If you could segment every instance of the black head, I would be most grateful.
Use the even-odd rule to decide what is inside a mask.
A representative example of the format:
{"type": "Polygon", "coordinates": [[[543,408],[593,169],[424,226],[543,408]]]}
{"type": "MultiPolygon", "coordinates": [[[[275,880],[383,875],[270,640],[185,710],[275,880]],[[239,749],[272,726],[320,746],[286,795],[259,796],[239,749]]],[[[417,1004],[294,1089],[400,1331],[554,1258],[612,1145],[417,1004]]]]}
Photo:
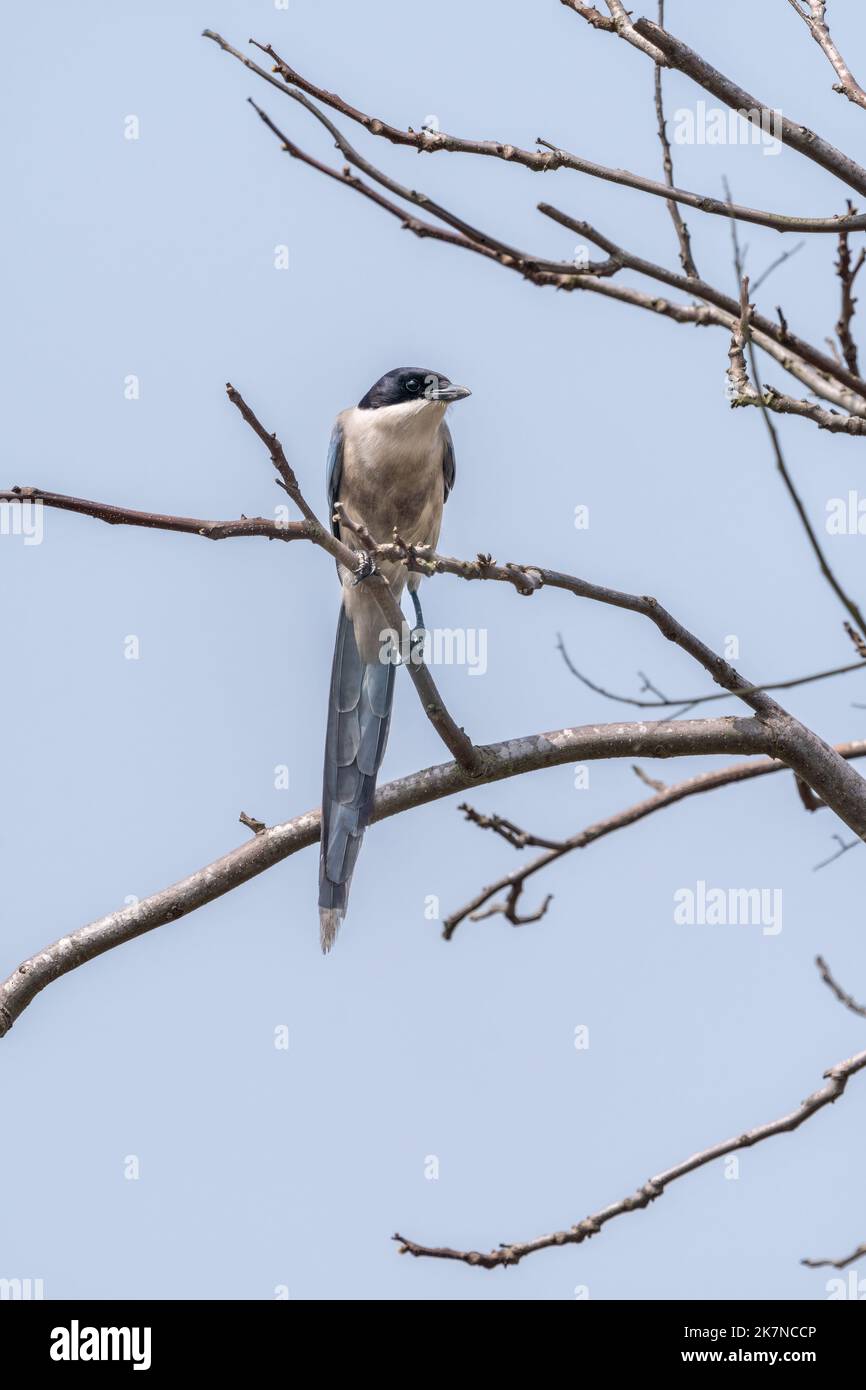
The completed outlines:
{"type": "Polygon", "coordinates": [[[378,380],[359,402],[358,409],[374,409],[426,400],[442,402],[446,404],[463,399],[471,394],[468,388],[454,385],[445,375],[424,368],[403,367],[391,370],[378,380]]]}

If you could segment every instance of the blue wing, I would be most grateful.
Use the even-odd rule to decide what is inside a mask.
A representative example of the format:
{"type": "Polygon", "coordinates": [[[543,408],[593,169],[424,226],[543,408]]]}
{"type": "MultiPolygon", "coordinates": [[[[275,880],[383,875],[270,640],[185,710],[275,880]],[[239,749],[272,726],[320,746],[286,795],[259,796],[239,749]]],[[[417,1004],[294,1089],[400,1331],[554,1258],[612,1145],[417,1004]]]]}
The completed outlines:
{"type": "Polygon", "coordinates": [[[326,482],[327,496],[332,533],[338,537],[338,529],[331,519],[334,512],[334,506],[339,497],[343,460],[343,449],[344,439],[342,426],[338,421],[333,429],[330,441],[326,467],[326,482]]]}
{"type": "Polygon", "coordinates": [[[443,472],[444,478],[444,499],[446,502],[455,482],[456,469],[453,439],[447,424],[443,423],[442,428],[444,439],[443,472]]]}

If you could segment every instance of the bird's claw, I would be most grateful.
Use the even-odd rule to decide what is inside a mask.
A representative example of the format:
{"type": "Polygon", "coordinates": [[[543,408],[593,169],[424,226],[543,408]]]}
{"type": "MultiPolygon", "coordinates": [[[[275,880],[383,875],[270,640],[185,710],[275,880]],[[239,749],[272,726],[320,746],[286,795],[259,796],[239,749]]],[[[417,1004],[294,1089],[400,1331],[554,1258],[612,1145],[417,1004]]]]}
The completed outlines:
{"type": "Polygon", "coordinates": [[[377,572],[375,562],[372,555],[367,551],[360,551],[352,582],[353,587],[357,586],[365,580],[369,578],[377,572]]]}

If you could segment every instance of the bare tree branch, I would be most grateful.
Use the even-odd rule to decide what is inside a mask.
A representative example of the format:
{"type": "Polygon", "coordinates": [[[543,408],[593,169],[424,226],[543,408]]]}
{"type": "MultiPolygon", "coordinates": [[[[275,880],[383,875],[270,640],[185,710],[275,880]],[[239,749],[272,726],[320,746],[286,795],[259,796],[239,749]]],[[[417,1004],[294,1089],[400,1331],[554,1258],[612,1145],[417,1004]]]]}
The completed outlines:
{"type": "MultiPolygon", "coordinates": [[[[862,1018],[866,1018],[866,1006],[860,1004],[840,986],[833,976],[826,961],[819,954],[816,958],[815,963],[823,980],[838,1000],[849,1010],[862,1018]]],[[[840,1270],[866,1254],[866,1242],[841,1259],[824,1258],[805,1258],[800,1262],[805,1266],[816,1268],[830,1266],[840,1270]]]]}
{"type": "MultiPolygon", "coordinates": [[[[391,202],[352,174],[349,166],[338,172],[319,162],[300,149],[250,97],[246,100],[269,130],[281,140],[283,151],[325,174],[351,187],[399,219],[403,227],[421,237],[433,238],[480,254],[518,272],[525,278],[541,286],[549,285],[567,289],[582,276],[586,278],[611,276],[623,267],[617,260],[583,264],[579,273],[573,262],[549,260],[512,247],[489,234],[471,226],[439,204],[431,204],[426,195],[403,188],[366,161],[362,162],[366,172],[392,191],[419,206],[424,206],[459,231],[447,232],[432,223],[410,216],[407,210],[391,202]]],[[[349,144],[339,137],[338,146],[347,158],[355,162],[360,158],[349,144]]],[[[322,119],[333,134],[339,134],[311,103],[303,102],[307,108],[322,119]]],[[[299,98],[301,94],[289,92],[299,98]]]]}
{"type": "MultiPolygon", "coordinates": [[[[533,734],[480,748],[483,770],[477,777],[455,761],[423,769],[377,789],[372,820],[376,822],[472,787],[575,761],[621,758],[767,753],[771,740],[761,722],[753,718],[721,718],[686,722],[595,725],[533,734]]],[[[319,839],[320,813],[317,809],[254,835],[252,839],[184,879],[131,905],[65,935],[20,965],[0,986],[0,1038],[5,1034],[35,996],[51,982],[109,950],[167,923],[172,923],[229,892],[319,839]]]]}
{"type": "MultiPolygon", "coordinates": [[[[306,540],[323,549],[349,570],[356,567],[359,556],[322,526],[303,496],[278,439],[266,431],[235,389],[228,383],[227,394],[271,452],[282,485],[305,516],[301,523],[268,521],[263,518],[243,519],[236,521],[208,521],[133,510],[49,492],[33,487],[16,487],[0,494],[0,504],[35,503],[88,516],[113,525],[123,524],[193,534],[213,540],[255,536],[285,541],[306,540]]],[[[463,729],[458,727],[448,711],[420,651],[416,649],[407,668],[427,716],[451,753],[468,769],[479,768],[479,755],[463,729]]],[[[374,592],[386,627],[400,635],[406,622],[399,604],[381,575],[375,574],[364,580],[374,592]]]]}
{"type": "MultiPolygon", "coordinates": [[[[522,260],[494,250],[493,246],[447,230],[408,214],[405,209],[387,199],[352,173],[348,165],[339,171],[330,168],[306,153],[290,140],[252,100],[247,100],[270,130],[278,136],[286,153],[361,194],[399,220],[402,227],[423,239],[429,238],[473,252],[519,274],[534,284],[568,291],[581,290],[600,294],[631,306],[655,313],[679,323],[689,323],[698,326],[718,326],[731,331],[733,324],[731,316],[708,305],[677,304],[630,287],[609,284],[601,278],[619,267],[613,260],[585,265],[584,272],[578,273],[566,262],[550,262],[531,255],[522,260]]],[[[776,342],[756,333],[756,339],[766,351],[813,390],[849,410],[866,410],[863,399],[845,390],[837,390],[826,380],[810,372],[790,351],[790,334],[783,320],[776,342]]],[[[840,360],[834,357],[834,365],[842,366],[840,360]]]]}
{"type": "Polygon", "coordinates": [[[770,263],[767,267],[755,280],[752,286],[752,293],[757,292],[758,288],[769,278],[772,273],[789,259],[796,255],[805,245],[805,241],[801,241],[784,251],[770,263]]]}
{"type": "Polygon", "coordinates": [[[643,768],[636,764],[631,767],[637,778],[652,790],[658,793],[667,790],[667,784],[663,780],[651,777],[643,768]]]}
{"type": "MultiPolygon", "coordinates": [[[[538,269],[547,269],[556,274],[574,273],[572,262],[553,262],[534,257],[466,222],[427,196],[392,179],[358,152],[333,123],[302,91],[299,84],[286,86],[227,44],[217,35],[205,30],[205,36],[213,39],[226,51],[308,111],[328,132],[346,159],[370,178],[396,196],[418,207],[444,222],[473,243],[484,246],[498,256],[538,269]]],[[[287,147],[291,144],[279,129],[255,103],[251,102],[262,119],[287,147]]]]}
{"type": "Polygon", "coordinates": [[[592,27],[609,32],[615,32],[614,22],[608,17],[603,15],[595,6],[584,3],[580,0],[559,0],[562,4],[573,10],[588,22],[592,27]]]}
{"type": "Polygon", "coordinates": [[[795,784],[798,795],[804,808],[807,812],[813,813],[825,807],[825,803],[815,796],[811,789],[800,777],[795,777],[795,784]]]}
{"type": "Polygon", "coordinates": [[[270,540],[286,541],[310,538],[308,528],[302,522],[280,522],[259,517],[220,521],[145,512],[51,492],[32,486],[17,486],[0,494],[0,504],[7,505],[29,503],[88,516],[111,525],[127,525],[190,534],[213,540],[249,537],[264,537],[270,540]]]}
{"type": "MultiPolygon", "coordinates": [[[[852,266],[848,235],[844,230],[839,235],[836,271],[839,278],[841,290],[841,308],[836,330],[844,359],[850,371],[860,375],[857,346],[853,337],[851,326],[857,301],[853,295],[854,282],[866,259],[866,250],[862,249],[856,261],[852,266]]],[[[853,208],[849,200],[848,207],[853,208]]]]}
{"type": "Polygon", "coordinates": [[[805,1258],[801,1260],[801,1264],[812,1268],[816,1268],[828,1266],[838,1269],[844,1268],[862,1256],[866,1255],[866,1242],[858,1247],[848,1255],[839,1259],[826,1258],[822,1259],[805,1258]]]}
{"type": "Polygon", "coordinates": [[[665,55],[632,24],[630,13],[626,10],[623,0],[606,0],[607,6],[612,22],[613,30],[623,39],[652,59],[658,65],[667,65],[665,55]]]}
{"type": "Polygon", "coordinates": [[[813,872],[817,872],[835,862],[851,850],[859,846],[863,842],[858,839],[845,842],[839,834],[833,834],[832,839],[838,844],[838,850],[827,858],[813,866],[813,872]]]}
{"type": "Polygon", "coordinates": [[[775,413],[807,419],[816,424],[818,428],[833,433],[846,434],[859,437],[866,435],[866,421],[856,416],[840,414],[825,409],[811,402],[785,394],[769,383],[765,383],[761,395],[746,382],[731,403],[736,406],[764,406],[775,413]]]}
{"type": "MultiPolygon", "coordinates": [[[[640,774],[656,791],[655,795],[601,820],[558,843],[551,841],[550,851],[535,858],[520,869],[512,871],[484,888],[466,904],[445,919],[442,934],[445,940],[451,940],[458,926],[467,918],[471,918],[500,892],[507,891],[508,897],[505,904],[497,909],[516,925],[514,913],[527,880],[573,850],[583,849],[607,835],[643,820],[648,816],[682,800],[729,785],[788,770],[782,762],[769,759],[764,761],[740,764],[699,774],[668,786],[653,781],[640,774]]],[[[842,758],[855,759],[866,756],[866,739],[837,745],[836,751],[842,758]]],[[[480,825],[484,822],[474,813],[470,818],[480,825]]],[[[544,843],[539,838],[532,843],[544,843]]]]}
{"type": "Polygon", "coordinates": [[[501,1266],[513,1266],[527,1256],[552,1247],[580,1243],[597,1234],[611,1220],[625,1213],[644,1208],[657,1199],[672,1182],[731,1153],[747,1148],[780,1134],[794,1131],[820,1110],[839,1099],[845,1091],[848,1080],[866,1067],[866,1050],[826,1070],[826,1084],[810,1095],[794,1110],[775,1121],[754,1128],[697,1153],[650,1179],[633,1194],[602,1209],[570,1228],[523,1242],[503,1244],[488,1253],[422,1245],[396,1233],[393,1239],[399,1243],[400,1252],[416,1256],[459,1261],[489,1269],[501,1266]]]}
{"type": "Polygon", "coordinates": [[[635,32],[662,52],[668,63],[693,79],[698,85],[753,124],[765,131],[771,131],[780,141],[825,169],[860,194],[866,194],[866,170],[849,157],[807,127],[757,99],[724,75],[672,34],[646,19],[639,19],[634,26],[635,32]]]}
{"type": "MultiPolygon", "coordinates": [[[[409,547],[396,535],[392,543],[377,546],[373,560],[398,561],[423,574],[451,573],[468,580],[491,580],[509,583],[521,593],[530,594],[544,586],[567,591],[578,597],[636,613],[650,620],[662,634],[703,666],[717,684],[743,700],[762,719],[772,745],[766,750],[788,764],[860,838],[866,837],[866,783],[830,746],[736,670],[673,617],[654,597],[629,594],[545,568],[511,564],[497,566],[488,555],[479,555],[474,562],[459,561],[430,552],[421,556],[422,547],[409,547]]],[[[457,760],[478,777],[484,770],[484,755],[454,723],[443,704],[426,665],[410,661],[408,671],[428,717],[457,760]]],[[[309,539],[351,570],[356,554],[323,528],[307,507],[305,516],[309,539]]],[[[400,633],[404,619],[390,588],[377,572],[370,580],[387,625],[400,633]]],[[[256,431],[267,444],[273,458],[280,446],[278,440],[260,425],[256,431]]]]}
{"type": "MultiPolygon", "coordinates": [[[[669,190],[674,190],[673,165],[670,142],[668,138],[663,102],[662,67],[657,63],[654,68],[654,95],[658,135],[662,150],[665,184],[669,190]]],[[[666,204],[678,239],[681,265],[685,274],[696,279],[699,275],[693,256],[689,231],[675,200],[669,197],[666,204]]],[[[658,0],[658,24],[664,28],[664,0],[658,0]]]]}
{"type": "Polygon", "coordinates": [[[767,383],[759,390],[751,384],[746,368],[745,355],[747,343],[755,336],[751,327],[753,319],[752,306],[746,301],[733,325],[730,349],[728,374],[733,390],[731,407],[754,406],[764,410],[806,418],[832,433],[845,433],[858,436],[866,435],[866,420],[859,416],[837,414],[811,402],[788,396],[767,383]]]}
{"type": "Polygon", "coordinates": [[[521,926],[534,923],[540,920],[544,917],[553,898],[552,894],[546,895],[537,911],[521,915],[517,906],[521,888],[515,884],[509,890],[506,900],[472,914],[471,921],[478,921],[502,913],[513,926],[521,926]]]}
{"type": "Polygon", "coordinates": [[[855,104],[866,110],[866,93],[855,79],[834,42],[825,19],[826,0],[804,0],[809,10],[804,10],[799,0],[789,0],[789,4],[806,24],[813,38],[825,54],[841,81],[833,85],[833,90],[845,96],[855,104]]]}
{"type": "MultiPolygon", "coordinates": [[[[551,261],[514,248],[473,226],[414,190],[402,187],[361,157],[303,92],[307,91],[377,135],[429,152],[444,148],[494,155],[540,170],[563,166],[562,152],[548,146],[548,156],[495,142],[460,142],[437,131],[401,131],[350,106],[339,97],[307,81],[266,45],[257,45],[274,60],[280,81],[209,30],[205,35],[277,89],[301,103],[330,133],[346,157],[399,197],[423,206],[457,230],[449,233],[407,214],[345,170],[342,176],[301,151],[257,106],[260,117],[281,140],[285,151],[331,177],[338,178],[400,219],[402,225],[417,235],[447,242],[494,260],[536,284],[597,293],[684,322],[721,325],[732,331],[734,303],[716,291],[691,277],[676,277],[633,256],[628,259],[635,268],[680,288],[709,293],[710,307],[671,304],[633,289],[601,282],[624,265],[623,255],[575,270],[570,262],[551,261]]],[[[769,408],[802,417],[833,433],[866,434],[866,384],[845,368],[840,360],[791,335],[784,321],[781,326],[762,317],[753,324],[754,340],[812,391],[849,414],[843,416],[768,388],[765,395],[769,408]]],[[[824,219],[824,231],[859,225],[849,219],[824,219]]],[[[758,404],[758,397],[747,391],[734,404],[758,404]]],[[[735,211],[746,220],[750,210],[720,205],[728,216],[735,211]]],[[[660,183],[652,190],[670,198],[673,190],[660,183]]]]}
{"type": "MultiPolygon", "coordinates": [[[[823,576],[860,631],[856,632],[846,623],[846,629],[861,655],[866,651],[861,634],[866,632],[866,621],[860,609],[843,588],[831,567],[786,462],[778,433],[771,418],[758,367],[751,330],[752,307],[749,302],[748,279],[744,274],[744,259],[740,246],[736,220],[731,222],[731,233],[735,273],[740,291],[740,318],[732,340],[730,356],[733,383],[742,395],[744,386],[748,396],[752,389],[745,370],[744,348],[748,355],[755,386],[755,394],[770,441],[776,467],[795,510],[823,576]]],[[[853,355],[845,358],[857,368],[856,352],[850,339],[850,314],[844,323],[840,319],[840,328],[845,334],[853,355]]],[[[853,277],[848,261],[840,275],[843,280],[843,307],[846,284],[849,297],[853,277]]],[[[839,258],[840,266],[847,255],[847,238],[840,234],[839,258]]],[[[730,191],[726,184],[726,195],[730,198],[730,191]]],[[[849,311],[853,315],[853,300],[849,311]]]]}
{"type": "MultiPolygon", "coordinates": [[[[129,525],[192,534],[211,539],[257,536],[284,541],[311,540],[349,565],[351,552],[325,533],[314,516],[311,522],[278,522],[260,518],[245,518],[235,521],[213,521],[140,511],[51,492],[35,487],[17,486],[0,494],[0,503],[38,502],[49,507],[85,515],[115,525],[129,525]]],[[[408,567],[428,576],[444,572],[466,579],[490,579],[511,584],[519,592],[528,595],[542,587],[564,588],[576,594],[640,611],[644,609],[619,600],[631,598],[537,566],[497,565],[489,556],[479,555],[475,561],[464,561],[416,547],[414,556],[400,539],[377,546],[374,557],[388,560],[403,559],[408,567]]],[[[642,708],[660,708],[682,704],[691,705],[775,689],[789,688],[860,669],[863,661],[784,681],[758,684],[683,700],[663,699],[650,701],[614,694],[589,680],[573,666],[560,636],[557,643],[571,672],[592,690],[606,697],[642,708]]]]}
{"type": "Polygon", "coordinates": [[[866,1019],[866,1006],[860,1004],[840,986],[833,976],[826,961],[820,955],[816,957],[815,963],[824,982],[840,1002],[852,1012],[866,1019]]]}
{"type": "MultiPolygon", "coordinates": [[[[659,698],[651,700],[617,694],[594,682],[576,667],[565,646],[561,634],[557,634],[557,646],[570,673],[589,689],[605,698],[639,708],[652,709],[668,709],[674,706],[683,706],[690,709],[698,705],[729,698],[728,692],[724,692],[677,699],[659,698]]],[[[862,658],[857,662],[803,676],[775,682],[764,682],[752,687],[752,692],[789,689],[860,670],[866,670],[866,663],[862,658]]]]}
{"type": "MultiPolygon", "coordinates": [[[[580,273],[568,262],[555,262],[511,248],[490,235],[471,228],[480,241],[464,233],[450,232],[412,216],[354,176],[348,167],[339,174],[300,150],[251,99],[247,99],[268,128],[281,140],[284,152],[352,188],[400,220],[401,226],[422,238],[432,238],[482,255],[539,286],[594,292],[670,318],[677,322],[721,326],[732,332],[736,319],[730,307],[734,302],[727,297],[728,311],[709,305],[678,305],[629,287],[608,284],[604,278],[623,268],[625,252],[604,261],[584,264],[580,273]]],[[[781,324],[761,319],[770,336],[753,327],[754,340],[787,370],[820,396],[864,419],[862,426],[814,406],[802,411],[822,427],[839,432],[866,433],[866,383],[859,383],[855,392],[846,383],[854,380],[837,355],[829,357],[791,335],[784,318],[781,324]],[[806,348],[811,361],[819,365],[811,368],[798,354],[806,348]],[[831,382],[828,369],[836,379],[831,382]]],[[[419,205],[430,204],[425,195],[401,188],[364,160],[363,167],[373,171],[373,177],[419,205]]],[[[326,125],[347,157],[360,158],[330,123],[296,92],[290,92],[326,125]]],[[[655,266],[661,280],[687,289],[692,282],[680,276],[671,281],[671,273],[655,266]]],[[[452,226],[467,227],[466,223],[438,205],[430,206],[452,226]]],[[[650,275],[650,264],[631,257],[637,269],[650,275]]],[[[738,404],[754,403],[747,395],[738,404]]],[[[721,292],[713,290],[713,298],[718,301],[721,292]]],[[[563,213],[556,218],[569,224],[563,213]]]]}
{"type": "MultiPolygon", "coordinates": [[[[627,268],[687,293],[694,294],[724,312],[733,321],[738,320],[741,310],[737,300],[703,280],[683,276],[626,250],[586,221],[573,218],[548,203],[540,203],[538,211],[605,250],[610,258],[627,268]]],[[[866,383],[809,343],[793,334],[762,314],[754,312],[751,320],[762,334],[790,352],[794,352],[818,371],[844,384],[859,397],[866,397],[866,383]]]]}
{"type": "Polygon", "coordinates": [[[480,813],[467,803],[462,803],[457,809],[463,813],[468,821],[483,829],[489,829],[502,838],[514,849],[523,849],[529,847],[552,849],[560,849],[563,845],[562,840],[550,840],[525,831],[510,820],[495,814],[489,815],[480,813]]]}
{"type": "MultiPolygon", "coordinates": [[[[271,46],[250,41],[273,60],[275,73],[281,74],[281,82],[217,34],[207,30],[202,34],[261,78],[286,94],[288,86],[297,88],[359,125],[370,133],[397,145],[412,148],[422,153],[452,152],[495,158],[542,174],[564,168],[694,208],[707,214],[729,217],[733,214],[724,201],[705,195],[688,191],[620,169],[608,167],[584,158],[542,139],[537,140],[542,150],[528,150],[509,142],[466,139],[439,131],[402,129],[359,110],[334,93],[312,83],[280,57],[271,46]]],[[[866,230],[866,215],[818,217],[794,216],[738,206],[734,213],[741,221],[762,225],[777,231],[805,234],[836,234],[844,226],[850,231],[866,230]]],[[[328,169],[307,156],[298,155],[325,173],[328,169]]]]}
{"type": "MultiPolygon", "coordinates": [[[[664,756],[682,753],[725,751],[774,752],[778,743],[787,746],[797,725],[762,692],[754,691],[742,677],[672,618],[654,599],[628,595],[538,567],[495,564],[488,555],[467,563],[408,546],[397,537],[378,548],[377,555],[401,561],[425,574],[449,572],[465,579],[485,579],[508,583],[527,595],[546,585],[648,616],[665,636],[684,648],[719,681],[753,707],[763,720],[692,721],[677,724],[597,726],[589,731],[567,731],[522,741],[528,748],[517,754],[514,743],[475,751],[481,772],[475,775],[466,766],[428,771],[406,780],[410,785],[405,804],[386,810],[393,788],[383,788],[377,799],[376,818],[467,786],[541,766],[595,756],[664,756]]],[[[4,1032],[44,984],[96,955],[165,922],[172,921],[238,885],[318,837],[318,817],[312,813],[274,831],[256,830],[254,840],[209,868],[137,905],[73,933],[20,967],[0,991],[0,1027],[4,1032]]],[[[292,492],[306,519],[288,532],[292,538],[312,541],[349,566],[355,554],[322,528],[304,499],[276,436],[266,431],[233,388],[229,388],[231,398],[268,448],[286,489],[292,492]]],[[[123,522],[214,534],[233,523],[197,523],[153,513],[138,513],[31,489],[2,495],[20,502],[23,497],[42,497],[44,501],[117,524],[123,522]]],[[[832,751],[805,730],[809,767],[817,760],[821,774],[805,778],[822,789],[828,774],[835,785],[824,798],[838,810],[852,801],[852,787],[835,787],[837,769],[826,758],[832,751]]],[[[283,527],[273,533],[283,539],[283,527]]],[[[802,762],[802,747],[794,757],[802,762]]]]}

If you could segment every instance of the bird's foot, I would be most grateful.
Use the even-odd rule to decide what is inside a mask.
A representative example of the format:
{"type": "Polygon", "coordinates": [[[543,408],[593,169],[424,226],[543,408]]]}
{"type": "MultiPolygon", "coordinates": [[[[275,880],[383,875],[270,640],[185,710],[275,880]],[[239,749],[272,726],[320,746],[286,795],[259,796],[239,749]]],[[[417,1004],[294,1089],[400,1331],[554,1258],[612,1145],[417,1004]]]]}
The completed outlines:
{"type": "Polygon", "coordinates": [[[372,555],[367,551],[363,550],[358,552],[358,560],[356,565],[352,582],[353,587],[357,586],[365,580],[377,573],[375,562],[372,555]]]}

